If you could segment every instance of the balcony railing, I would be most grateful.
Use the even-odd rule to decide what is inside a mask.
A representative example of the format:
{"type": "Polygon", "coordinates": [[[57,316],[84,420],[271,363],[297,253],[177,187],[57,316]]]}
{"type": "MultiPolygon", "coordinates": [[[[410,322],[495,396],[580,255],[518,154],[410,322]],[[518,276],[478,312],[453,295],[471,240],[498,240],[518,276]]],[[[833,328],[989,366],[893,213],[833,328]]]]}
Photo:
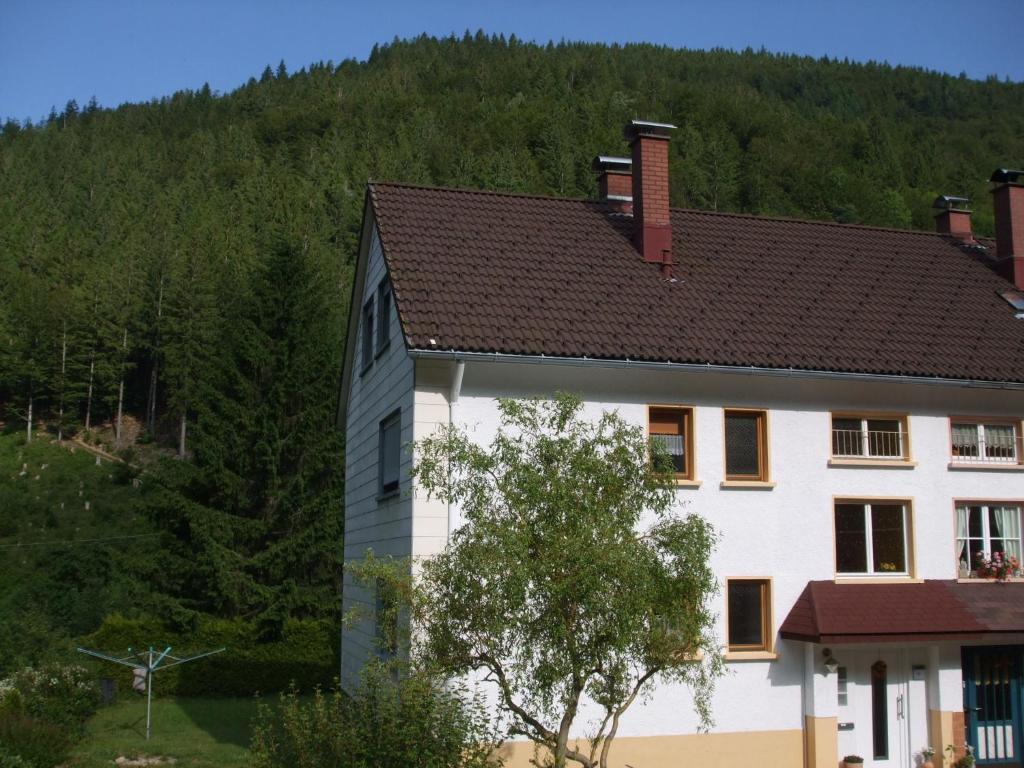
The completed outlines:
{"type": "Polygon", "coordinates": [[[980,463],[1019,464],[1024,456],[1024,439],[1017,434],[989,431],[983,436],[954,436],[951,449],[953,463],[980,463]]]}
{"type": "Polygon", "coordinates": [[[906,432],[900,430],[886,431],[843,429],[832,429],[832,448],[833,456],[843,458],[871,458],[900,460],[905,458],[906,432]]]}

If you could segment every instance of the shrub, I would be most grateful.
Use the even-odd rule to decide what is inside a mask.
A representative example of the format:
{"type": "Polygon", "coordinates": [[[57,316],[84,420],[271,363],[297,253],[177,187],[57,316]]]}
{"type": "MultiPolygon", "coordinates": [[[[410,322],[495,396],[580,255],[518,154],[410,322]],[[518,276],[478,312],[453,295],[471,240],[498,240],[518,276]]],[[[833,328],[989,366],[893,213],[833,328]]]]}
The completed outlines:
{"type": "MultiPolygon", "coordinates": [[[[99,629],[83,640],[83,645],[118,655],[126,654],[128,648],[141,649],[153,646],[158,652],[170,645],[175,656],[227,647],[230,652],[156,673],[154,680],[154,693],[187,696],[245,696],[286,691],[293,685],[306,691],[329,685],[336,674],[338,664],[337,627],[328,622],[308,620],[286,620],[281,628],[279,637],[269,640],[263,638],[257,624],[239,619],[227,619],[199,616],[191,628],[181,629],[154,618],[128,619],[115,614],[107,617],[99,629]]],[[[121,690],[131,689],[132,673],[128,667],[115,667],[109,664],[101,666],[105,674],[114,676],[121,690]]]]}
{"type": "Polygon", "coordinates": [[[369,669],[353,699],[338,691],[326,695],[317,690],[312,702],[300,700],[295,691],[282,695],[279,709],[261,706],[252,737],[253,768],[318,768],[329,765],[343,765],[353,768],[406,768],[413,765],[435,768],[484,768],[501,765],[493,755],[495,742],[480,702],[463,697],[452,687],[422,673],[412,673],[395,682],[381,666],[369,669]]]}
{"type": "Polygon", "coordinates": [[[14,720],[22,716],[59,727],[69,734],[74,734],[80,731],[86,719],[96,712],[99,705],[99,691],[85,667],[70,665],[50,664],[37,668],[27,668],[0,681],[0,713],[14,720]]]}
{"type": "Polygon", "coordinates": [[[65,726],[47,722],[21,714],[9,711],[0,713],[0,768],[52,768],[63,763],[68,757],[72,743],[69,733],[65,726]]]}

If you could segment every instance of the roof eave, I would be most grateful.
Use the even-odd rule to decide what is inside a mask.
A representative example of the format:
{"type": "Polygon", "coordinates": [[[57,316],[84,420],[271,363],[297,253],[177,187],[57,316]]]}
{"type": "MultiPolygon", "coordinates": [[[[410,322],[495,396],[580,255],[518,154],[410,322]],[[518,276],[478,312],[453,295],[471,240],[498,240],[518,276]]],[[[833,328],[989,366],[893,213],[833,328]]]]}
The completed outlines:
{"type": "Polygon", "coordinates": [[[529,355],[506,353],[414,348],[410,347],[409,354],[414,357],[470,361],[543,364],[646,369],[770,376],[892,383],[918,384],[972,388],[1024,390],[1024,382],[981,380],[975,379],[817,370],[796,368],[775,368],[755,366],[737,366],[707,363],[682,363],[610,358],[574,357],[547,355],[529,355]]]}

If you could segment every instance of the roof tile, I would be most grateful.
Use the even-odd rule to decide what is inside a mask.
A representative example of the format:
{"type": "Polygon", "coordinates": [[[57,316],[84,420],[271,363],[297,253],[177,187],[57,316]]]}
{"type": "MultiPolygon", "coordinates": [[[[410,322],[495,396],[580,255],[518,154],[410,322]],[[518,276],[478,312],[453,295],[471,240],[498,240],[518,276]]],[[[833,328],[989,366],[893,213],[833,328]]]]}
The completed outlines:
{"type": "Polygon", "coordinates": [[[997,292],[1010,286],[983,263],[984,255],[966,251],[949,237],[932,233],[672,209],[675,282],[665,282],[656,266],[644,263],[630,240],[632,220],[598,202],[373,183],[370,192],[407,344],[414,348],[636,360],[1024,382],[1024,325],[997,292]]]}

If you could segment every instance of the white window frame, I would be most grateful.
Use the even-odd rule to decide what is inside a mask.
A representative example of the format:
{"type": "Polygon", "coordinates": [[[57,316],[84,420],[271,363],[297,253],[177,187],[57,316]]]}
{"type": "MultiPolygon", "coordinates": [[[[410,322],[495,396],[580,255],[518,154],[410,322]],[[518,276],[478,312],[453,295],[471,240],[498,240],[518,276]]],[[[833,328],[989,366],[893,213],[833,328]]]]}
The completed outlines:
{"type": "Polygon", "coordinates": [[[852,453],[832,453],[833,457],[841,459],[866,459],[892,461],[904,461],[908,459],[907,438],[909,433],[906,417],[899,415],[884,415],[864,416],[855,414],[833,413],[830,420],[831,425],[832,445],[835,446],[835,429],[834,424],[836,419],[853,421],[860,419],[860,443],[862,452],[858,454],[852,453]],[[868,425],[868,421],[895,421],[898,426],[898,454],[894,455],[871,453],[871,446],[870,431],[868,425]]]}
{"type": "MultiPolygon", "coordinates": [[[[969,516],[971,507],[980,507],[982,519],[982,533],[981,540],[983,544],[982,550],[988,557],[992,557],[992,541],[989,511],[994,507],[1007,508],[1016,508],[1018,517],[1021,517],[1022,505],[1016,502],[982,501],[957,501],[954,507],[958,516],[961,509],[966,509],[969,516]]],[[[1018,552],[1024,554],[1024,518],[1018,524],[1018,530],[1020,534],[1015,539],[1004,535],[998,538],[1004,541],[1010,541],[1017,540],[1018,552]]],[[[956,540],[958,568],[961,561],[959,560],[961,542],[967,543],[967,551],[970,552],[969,542],[978,538],[970,536],[970,526],[968,517],[967,538],[961,538],[957,533],[956,540]]],[[[976,564],[968,562],[967,570],[973,572],[976,568],[976,564]]]]}
{"type": "Polygon", "coordinates": [[[911,575],[912,565],[912,554],[910,544],[910,502],[902,499],[878,499],[867,501],[857,499],[837,498],[833,500],[833,528],[835,565],[837,577],[849,578],[868,577],[887,577],[906,578],[911,575]],[[902,510],[902,530],[905,570],[897,571],[874,570],[873,534],[871,510],[875,504],[882,506],[900,506],[902,510]],[[861,506],[865,517],[864,530],[866,558],[866,570],[862,572],[839,571],[838,542],[838,530],[836,526],[836,509],[838,505],[861,506]]]}
{"type": "Polygon", "coordinates": [[[1019,424],[1017,420],[950,418],[950,451],[951,461],[955,463],[986,464],[1012,465],[1022,463],[1021,446],[1021,436],[1019,424]],[[1009,457],[991,457],[986,454],[987,444],[985,438],[985,430],[986,426],[1005,428],[1009,427],[1012,431],[1011,447],[1013,455],[1009,457]],[[959,456],[954,454],[954,435],[957,427],[973,427],[977,432],[977,438],[978,456],[959,456]]]}

